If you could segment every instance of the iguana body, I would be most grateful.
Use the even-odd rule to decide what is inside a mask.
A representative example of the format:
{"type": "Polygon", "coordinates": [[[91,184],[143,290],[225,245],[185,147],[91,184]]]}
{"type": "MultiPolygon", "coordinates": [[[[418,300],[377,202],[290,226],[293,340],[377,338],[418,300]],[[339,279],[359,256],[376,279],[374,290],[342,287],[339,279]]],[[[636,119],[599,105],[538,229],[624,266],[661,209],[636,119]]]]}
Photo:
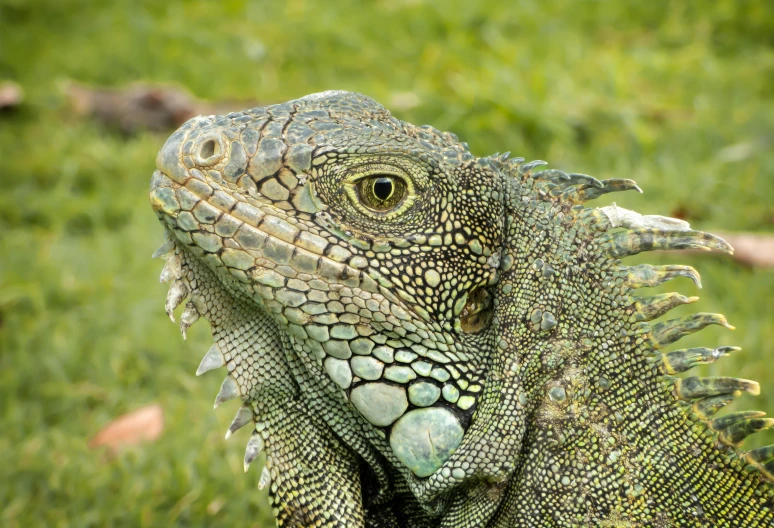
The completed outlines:
{"type": "Polygon", "coordinates": [[[228,434],[249,423],[254,429],[245,458],[246,466],[265,448],[267,458],[261,485],[271,484],[272,502],[279,526],[468,527],[561,526],[771,526],[774,519],[771,477],[774,466],[774,447],[743,454],[734,447],[747,435],[772,424],[758,413],[737,413],[713,420],[709,417],[743,391],[758,393],[757,383],[731,378],[680,378],[673,375],[731,352],[732,347],[662,352],[667,345],[710,324],[728,325],[721,315],[699,314],[652,324],[672,307],[697,300],[674,294],[636,298],[632,291],[682,276],[699,279],[689,266],[622,266],[619,259],[645,250],[695,248],[732,250],[724,241],[669,218],[644,216],[612,206],[594,210],[581,204],[606,193],[637,188],[631,180],[598,180],[500,156],[476,159],[454,135],[401,122],[370,98],[346,92],[324,92],[286,103],[227,115],[194,118],[174,133],[160,152],[151,185],[151,202],[168,234],[163,281],[172,281],[167,301],[168,313],[190,296],[180,320],[183,331],[202,315],[210,322],[215,343],[197,373],[223,366],[229,371],[215,405],[237,396],[244,402],[228,434]]]}

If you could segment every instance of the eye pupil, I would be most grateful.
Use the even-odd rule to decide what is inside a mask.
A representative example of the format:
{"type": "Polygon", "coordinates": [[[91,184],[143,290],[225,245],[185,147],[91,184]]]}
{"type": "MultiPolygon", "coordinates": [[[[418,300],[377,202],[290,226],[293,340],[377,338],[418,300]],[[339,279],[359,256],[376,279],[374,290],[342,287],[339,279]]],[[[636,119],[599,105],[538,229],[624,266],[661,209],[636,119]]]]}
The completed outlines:
{"type": "Polygon", "coordinates": [[[406,182],[400,177],[387,174],[375,174],[361,179],[356,183],[357,201],[371,211],[382,213],[396,209],[404,200],[407,196],[408,190],[406,182]]]}
{"type": "Polygon", "coordinates": [[[394,186],[393,181],[389,178],[381,177],[376,179],[373,185],[373,192],[376,198],[382,201],[389,199],[392,194],[394,190],[394,186]]]}

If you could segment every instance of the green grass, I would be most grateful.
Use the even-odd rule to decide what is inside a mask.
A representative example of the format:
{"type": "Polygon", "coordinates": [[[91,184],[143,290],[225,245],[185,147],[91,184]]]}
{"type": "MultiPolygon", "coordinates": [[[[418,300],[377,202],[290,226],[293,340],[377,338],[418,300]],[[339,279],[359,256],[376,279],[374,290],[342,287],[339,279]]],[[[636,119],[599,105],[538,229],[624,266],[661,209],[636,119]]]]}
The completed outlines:
{"type": "MultiPolygon", "coordinates": [[[[480,155],[507,150],[526,157],[551,160],[553,166],[603,177],[631,177],[647,192],[612,197],[620,205],[649,213],[680,213],[700,229],[774,232],[774,3],[766,1],[666,2],[539,1],[507,2],[317,2],[171,1],[0,0],[0,78],[17,80],[28,94],[25,106],[15,113],[0,115],[0,498],[0,526],[271,526],[265,493],[257,491],[258,471],[240,474],[245,432],[227,443],[221,439],[235,407],[210,411],[220,378],[192,376],[209,343],[206,323],[194,326],[186,343],[162,312],[165,290],[156,280],[162,265],[148,258],[163,237],[146,199],[148,182],[163,136],[147,134],[128,138],[77,119],[65,106],[60,87],[63,79],[117,86],[137,80],[178,83],[204,98],[254,98],[271,103],[331,88],[361,91],[388,105],[400,118],[454,131],[480,155]],[[166,431],[160,440],[113,457],[87,449],[88,439],[114,416],[151,402],[160,402],[167,415],[166,431]]],[[[742,398],[740,408],[774,409],[774,272],[747,269],[727,259],[648,256],[647,260],[691,263],[702,271],[705,287],[700,305],[680,310],[723,311],[738,331],[710,330],[682,341],[681,346],[738,344],[746,350],[706,370],[760,380],[763,396],[742,398]]],[[[670,286],[694,295],[696,289],[686,280],[670,286]]],[[[752,446],[774,441],[770,433],[752,441],[752,446]]]]}

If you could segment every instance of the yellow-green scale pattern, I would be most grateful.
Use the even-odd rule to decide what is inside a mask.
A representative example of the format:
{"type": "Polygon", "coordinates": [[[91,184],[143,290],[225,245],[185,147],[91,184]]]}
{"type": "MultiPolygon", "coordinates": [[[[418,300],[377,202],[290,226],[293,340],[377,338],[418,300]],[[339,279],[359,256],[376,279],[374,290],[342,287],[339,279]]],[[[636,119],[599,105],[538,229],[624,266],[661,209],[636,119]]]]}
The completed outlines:
{"type": "Polygon", "coordinates": [[[151,203],[168,236],[158,254],[167,258],[161,281],[171,283],[166,306],[169,315],[188,298],[180,318],[182,333],[202,316],[210,323],[215,343],[201,362],[198,375],[223,366],[228,373],[214,404],[243,400],[228,434],[248,424],[254,429],[245,454],[245,469],[264,450],[267,458],[260,485],[269,486],[278,526],[465,527],[562,526],[772,526],[774,447],[742,453],[735,447],[748,435],[774,424],[759,413],[735,413],[713,420],[713,414],[743,391],[757,393],[758,385],[745,379],[678,377],[694,365],[711,362],[733,351],[733,347],[663,351],[679,338],[711,324],[728,325],[722,315],[702,314],[652,323],[675,307],[698,299],[675,294],[647,297],[637,290],[682,276],[700,280],[689,267],[625,267],[620,259],[643,251],[698,248],[732,251],[724,241],[671,218],[643,215],[613,206],[590,208],[583,203],[610,193],[639,188],[629,179],[604,180],[550,169],[502,154],[478,159],[453,134],[401,122],[369,97],[346,92],[325,92],[289,102],[225,115],[195,117],[173,134],[160,151],[151,184],[151,203]]]}

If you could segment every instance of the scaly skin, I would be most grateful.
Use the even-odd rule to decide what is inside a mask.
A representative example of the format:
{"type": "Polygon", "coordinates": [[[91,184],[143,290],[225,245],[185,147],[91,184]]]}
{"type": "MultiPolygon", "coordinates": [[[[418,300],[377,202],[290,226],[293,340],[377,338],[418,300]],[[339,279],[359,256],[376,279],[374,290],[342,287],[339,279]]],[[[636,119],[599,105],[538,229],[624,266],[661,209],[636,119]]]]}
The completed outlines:
{"type": "Polygon", "coordinates": [[[710,324],[728,325],[721,315],[701,314],[653,323],[674,306],[698,300],[675,294],[636,298],[632,291],[684,275],[698,281],[696,271],[686,266],[621,266],[622,257],[653,249],[705,248],[732,251],[724,241],[669,218],[641,215],[612,206],[594,209],[581,204],[606,193],[637,188],[631,180],[606,180],[536,168],[543,163],[498,156],[476,159],[454,135],[401,122],[371,99],[347,92],[324,92],[286,103],[222,116],[194,117],[163,145],[151,184],[151,202],[169,237],[159,252],[168,258],[161,280],[172,282],[167,300],[168,313],[190,296],[180,320],[183,331],[202,315],[210,322],[215,342],[197,373],[226,365],[228,372],[215,406],[237,396],[244,402],[228,434],[249,423],[255,428],[246,452],[246,468],[263,448],[268,457],[260,485],[271,483],[271,499],[279,526],[465,527],[570,526],[772,526],[774,447],[743,453],[735,448],[747,435],[773,424],[758,413],[736,413],[712,420],[712,415],[743,391],[758,393],[757,383],[733,378],[677,377],[679,373],[732,352],[733,348],[662,351],[669,344],[710,324]]]}

